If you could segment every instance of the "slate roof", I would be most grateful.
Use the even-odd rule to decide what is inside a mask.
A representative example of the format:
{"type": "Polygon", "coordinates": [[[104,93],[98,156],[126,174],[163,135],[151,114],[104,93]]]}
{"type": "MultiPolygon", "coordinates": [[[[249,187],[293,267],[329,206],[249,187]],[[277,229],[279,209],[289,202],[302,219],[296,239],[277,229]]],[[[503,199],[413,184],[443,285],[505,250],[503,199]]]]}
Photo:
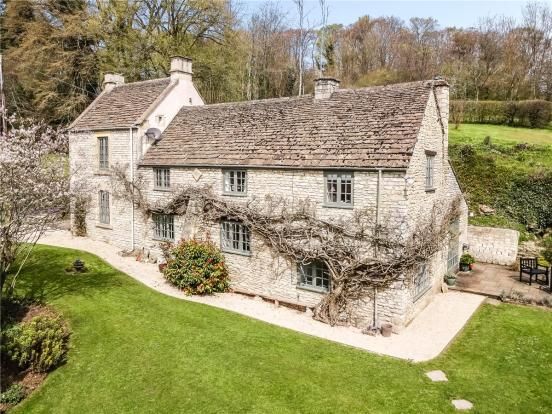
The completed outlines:
{"type": "Polygon", "coordinates": [[[108,129],[128,128],[134,125],[139,119],[164,91],[169,86],[170,78],[159,79],[123,84],[115,87],[110,91],[102,93],[91,104],[71,125],[68,129],[75,130],[85,130],[108,129]]]}
{"type": "Polygon", "coordinates": [[[161,136],[161,140],[147,151],[140,165],[147,166],[223,166],[305,168],[406,168],[412,154],[433,82],[434,81],[407,83],[351,90],[344,89],[335,91],[329,99],[315,100],[312,95],[290,98],[284,98],[214,105],[183,107],[161,136]]]}

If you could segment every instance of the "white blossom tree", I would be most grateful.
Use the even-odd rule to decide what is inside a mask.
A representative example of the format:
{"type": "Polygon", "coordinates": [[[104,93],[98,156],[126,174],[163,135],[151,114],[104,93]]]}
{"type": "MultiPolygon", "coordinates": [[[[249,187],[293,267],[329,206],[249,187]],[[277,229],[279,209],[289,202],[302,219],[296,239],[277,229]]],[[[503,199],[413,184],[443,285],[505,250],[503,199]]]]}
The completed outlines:
{"type": "Polygon", "coordinates": [[[67,158],[68,136],[60,130],[49,127],[42,123],[12,119],[11,127],[0,136],[0,293],[3,289],[9,274],[13,272],[12,289],[18,274],[39,239],[47,229],[56,224],[60,218],[68,213],[71,200],[76,194],[76,186],[71,187],[67,158]]]}

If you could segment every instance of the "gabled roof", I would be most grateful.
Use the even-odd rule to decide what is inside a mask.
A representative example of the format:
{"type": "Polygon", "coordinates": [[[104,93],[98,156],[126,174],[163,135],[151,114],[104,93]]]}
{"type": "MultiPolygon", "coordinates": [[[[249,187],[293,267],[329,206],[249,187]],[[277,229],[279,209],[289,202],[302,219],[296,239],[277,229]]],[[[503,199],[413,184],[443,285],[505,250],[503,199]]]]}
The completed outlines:
{"type": "Polygon", "coordinates": [[[169,87],[170,83],[170,78],[159,79],[123,84],[115,87],[111,90],[102,92],[80,116],[73,122],[69,128],[71,130],[92,130],[111,129],[130,128],[136,124],[146,112],[169,87]]]}
{"type": "Polygon", "coordinates": [[[145,155],[141,165],[188,166],[224,166],[306,168],[407,168],[434,81],[407,83],[351,90],[344,89],[335,91],[330,98],[315,100],[312,95],[296,97],[190,107],[183,107],[164,132],[159,142],[151,147],[145,155]]]}

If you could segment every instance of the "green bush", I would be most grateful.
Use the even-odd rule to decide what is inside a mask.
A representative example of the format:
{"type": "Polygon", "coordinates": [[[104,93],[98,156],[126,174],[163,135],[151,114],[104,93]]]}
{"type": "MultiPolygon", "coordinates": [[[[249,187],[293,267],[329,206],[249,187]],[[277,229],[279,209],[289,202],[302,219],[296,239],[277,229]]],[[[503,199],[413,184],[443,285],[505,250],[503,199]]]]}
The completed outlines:
{"type": "Polygon", "coordinates": [[[229,278],[223,255],[218,248],[209,242],[202,242],[194,240],[182,240],[177,245],[164,248],[167,264],[163,271],[165,278],[172,284],[183,290],[187,294],[208,294],[227,291],[229,287],[229,278]]]}
{"type": "Polygon", "coordinates": [[[470,265],[475,263],[475,258],[471,255],[466,253],[462,255],[460,259],[460,264],[466,265],[470,265]]]}
{"type": "Polygon", "coordinates": [[[1,393],[0,398],[0,403],[14,405],[18,403],[25,398],[25,389],[21,384],[17,384],[17,383],[10,386],[6,391],[1,393]]]}
{"type": "Polygon", "coordinates": [[[35,372],[46,372],[58,366],[65,361],[68,348],[69,331],[60,316],[41,315],[34,318],[29,321],[14,325],[2,331],[2,354],[5,354],[12,361],[24,369],[29,368],[35,372]]]}

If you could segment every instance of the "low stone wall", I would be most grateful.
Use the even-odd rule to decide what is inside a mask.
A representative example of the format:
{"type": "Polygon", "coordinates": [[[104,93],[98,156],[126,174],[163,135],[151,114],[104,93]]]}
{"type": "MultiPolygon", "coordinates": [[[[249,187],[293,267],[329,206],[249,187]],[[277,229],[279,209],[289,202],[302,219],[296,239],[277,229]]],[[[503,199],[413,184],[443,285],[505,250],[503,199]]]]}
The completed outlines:
{"type": "Polygon", "coordinates": [[[508,229],[486,227],[468,226],[468,238],[469,250],[476,260],[481,262],[505,265],[512,265],[516,260],[518,249],[519,232],[514,230],[508,229]]]}

